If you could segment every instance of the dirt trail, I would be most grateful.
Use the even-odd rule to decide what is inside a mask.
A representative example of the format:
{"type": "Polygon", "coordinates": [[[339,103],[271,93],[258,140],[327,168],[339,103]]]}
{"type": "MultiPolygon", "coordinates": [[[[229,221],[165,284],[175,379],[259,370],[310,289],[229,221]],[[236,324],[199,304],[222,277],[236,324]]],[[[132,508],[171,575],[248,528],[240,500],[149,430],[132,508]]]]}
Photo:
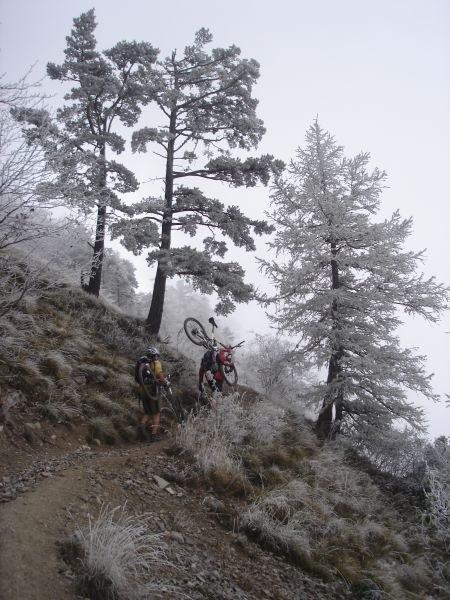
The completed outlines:
{"type": "MultiPolygon", "coordinates": [[[[58,548],[58,542],[62,541],[73,531],[74,523],[83,511],[90,511],[90,501],[94,500],[94,506],[109,499],[114,502],[120,500],[120,493],[108,494],[108,485],[103,486],[93,498],[92,474],[100,468],[111,469],[114,474],[117,467],[123,463],[123,450],[116,450],[106,453],[95,454],[91,452],[80,455],[79,464],[56,473],[44,471],[40,482],[30,491],[5,504],[0,505],[0,600],[68,600],[76,597],[75,585],[71,579],[64,575],[64,564],[61,559],[58,548]]],[[[156,445],[135,448],[133,452],[137,460],[142,452],[150,456],[161,450],[161,443],[156,445]]]]}
{"type": "Polygon", "coordinates": [[[3,506],[0,510],[0,598],[4,599],[45,600],[74,598],[74,591],[68,580],[57,576],[61,563],[55,541],[64,537],[66,524],[65,507],[73,496],[75,483],[79,484],[77,492],[82,484],[76,476],[77,472],[73,470],[62,477],[47,478],[32,491],[3,506]]]}
{"type": "Polygon", "coordinates": [[[114,507],[126,505],[131,512],[138,515],[145,513],[151,514],[152,533],[159,533],[167,547],[167,559],[171,566],[158,575],[169,588],[159,597],[168,600],[180,597],[180,592],[192,600],[212,599],[235,600],[273,599],[280,600],[328,600],[347,597],[331,590],[324,583],[313,579],[298,569],[247,540],[245,536],[220,525],[217,515],[221,502],[210,489],[183,481],[184,464],[175,457],[167,455],[164,451],[170,442],[164,441],[157,444],[140,444],[112,449],[83,447],[80,451],[58,458],[47,458],[52,470],[45,470],[39,461],[39,474],[31,488],[10,501],[0,505],[0,600],[83,600],[77,591],[75,575],[61,557],[57,545],[75,531],[77,524],[86,526],[88,513],[96,515],[101,505],[107,503],[114,507]],[[155,479],[155,474],[171,481],[169,489],[159,487],[155,479]]]}

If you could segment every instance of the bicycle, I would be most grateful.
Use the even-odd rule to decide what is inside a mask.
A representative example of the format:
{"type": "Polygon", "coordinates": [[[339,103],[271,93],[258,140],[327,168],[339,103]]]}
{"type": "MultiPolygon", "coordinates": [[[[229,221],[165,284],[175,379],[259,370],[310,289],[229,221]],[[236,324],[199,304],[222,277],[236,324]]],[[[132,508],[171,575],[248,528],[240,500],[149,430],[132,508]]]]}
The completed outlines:
{"type": "Polygon", "coordinates": [[[211,336],[208,336],[204,327],[197,319],[188,316],[183,323],[184,330],[189,340],[196,345],[202,346],[207,350],[213,350],[218,343],[226,352],[226,364],[219,363],[218,367],[223,375],[225,382],[232,387],[236,385],[238,380],[238,373],[232,359],[232,352],[234,349],[242,346],[245,340],[233,346],[227,346],[214,337],[214,330],[218,327],[213,317],[209,318],[209,322],[212,327],[211,336]]]}
{"type": "Polygon", "coordinates": [[[139,380],[148,399],[152,401],[156,400],[160,398],[174,415],[179,424],[183,424],[186,419],[186,413],[179,398],[174,397],[169,374],[166,378],[168,384],[165,385],[156,380],[151,371],[147,369],[145,363],[139,366],[139,380]]]}

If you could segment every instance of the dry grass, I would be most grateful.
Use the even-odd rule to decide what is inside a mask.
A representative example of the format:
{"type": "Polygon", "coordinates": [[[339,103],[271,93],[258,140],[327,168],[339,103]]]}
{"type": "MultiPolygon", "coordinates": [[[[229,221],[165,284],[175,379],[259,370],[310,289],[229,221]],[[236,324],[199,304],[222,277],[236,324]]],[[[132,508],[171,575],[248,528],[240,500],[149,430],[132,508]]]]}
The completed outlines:
{"type": "Polygon", "coordinates": [[[114,443],[120,439],[134,441],[138,433],[138,421],[139,407],[133,375],[134,359],[148,343],[141,324],[135,319],[125,317],[100,300],[91,297],[80,290],[69,287],[42,292],[8,313],[8,319],[0,319],[0,375],[6,392],[20,390],[24,393],[28,409],[35,413],[35,417],[68,424],[76,421],[89,422],[90,439],[96,437],[105,443],[114,443]],[[108,332],[121,332],[119,352],[107,345],[108,332]]]}
{"type": "Polygon", "coordinates": [[[67,404],[61,402],[59,403],[53,402],[50,400],[38,406],[38,411],[43,417],[54,423],[62,423],[68,425],[74,422],[81,417],[81,410],[67,404]]]}
{"type": "Polygon", "coordinates": [[[240,513],[240,526],[253,538],[272,551],[283,555],[309,572],[326,580],[339,577],[349,585],[355,598],[391,598],[414,599],[425,596],[433,589],[444,589],[448,584],[448,574],[434,562],[429,553],[430,548],[417,538],[417,525],[403,523],[401,515],[389,504],[386,496],[371,482],[370,477],[347,464],[341,451],[335,446],[324,447],[311,458],[304,458],[298,470],[299,477],[270,490],[264,490],[240,513]],[[416,532],[416,539],[409,534],[411,529],[416,532]]]}
{"type": "Polygon", "coordinates": [[[63,355],[55,350],[50,350],[40,360],[40,364],[43,371],[48,375],[57,380],[67,379],[72,373],[72,367],[68,364],[63,355]]]}
{"type": "Polygon", "coordinates": [[[177,432],[176,440],[179,445],[193,456],[200,471],[205,475],[217,469],[223,472],[228,472],[232,476],[241,469],[241,464],[238,458],[233,455],[233,445],[218,421],[214,423],[210,412],[205,409],[197,414],[190,417],[184,427],[177,432]]]}
{"type": "Polygon", "coordinates": [[[193,459],[199,472],[208,477],[218,490],[233,490],[236,495],[253,493],[252,486],[267,488],[289,480],[303,458],[316,451],[317,443],[312,441],[303,424],[301,427],[296,421],[289,423],[287,412],[281,410],[277,411],[272,402],[255,399],[248,403],[245,394],[234,393],[227,395],[222,395],[214,399],[210,408],[204,408],[195,416],[191,416],[186,425],[177,433],[177,442],[193,459]]]}
{"type": "Polygon", "coordinates": [[[165,586],[158,581],[158,568],[168,564],[164,552],[161,536],[148,533],[149,515],[132,516],[128,514],[125,507],[110,508],[104,505],[95,519],[89,514],[87,527],[78,527],[71,541],[72,548],[65,547],[65,559],[71,553],[78,561],[78,572],[81,579],[81,592],[93,600],[137,600],[151,597],[152,593],[165,590],[165,586]]]}
{"type": "Polygon", "coordinates": [[[91,401],[92,405],[100,415],[110,416],[115,415],[119,415],[124,413],[124,407],[116,401],[110,399],[106,394],[101,392],[96,392],[91,397],[91,401]]]}
{"type": "MultiPolygon", "coordinates": [[[[28,411],[34,413],[34,418],[46,418],[53,422],[71,423],[77,421],[84,423],[89,422],[89,439],[96,437],[105,443],[114,443],[119,440],[132,441],[140,436],[138,418],[141,412],[134,380],[134,360],[150,342],[142,321],[123,315],[103,301],[93,297],[78,289],[68,287],[44,290],[8,313],[8,319],[0,319],[0,376],[5,392],[19,390],[24,392],[28,411]]],[[[174,373],[189,370],[193,372],[192,364],[173,351],[168,352],[165,344],[158,344],[162,351],[165,370],[174,373]]],[[[173,378],[176,394],[177,380],[176,373],[173,378]]]]}

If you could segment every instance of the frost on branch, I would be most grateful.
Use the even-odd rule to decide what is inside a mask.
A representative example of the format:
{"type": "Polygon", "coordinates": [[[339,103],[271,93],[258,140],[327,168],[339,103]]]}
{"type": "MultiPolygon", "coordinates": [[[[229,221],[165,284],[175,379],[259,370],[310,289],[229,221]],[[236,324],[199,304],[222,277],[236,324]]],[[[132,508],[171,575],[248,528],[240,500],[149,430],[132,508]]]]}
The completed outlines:
{"type": "Polygon", "coordinates": [[[167,277],[181,276],[186,277],[196,290],[205,294],[218,293],[219,301],[215,308],[216,313],[226,315],[234,310],[235,302],[241,303],[250,301],[253,296],[253,287],[243,282],[244,270],[235,262],[226,263],[219,261],[213,261],[204,253],[188,247],[184,247],[163,251],[155,251],[149,253],[147,261],[151,264],[157,261],[167,277]]]}
{"type": "MultiPolygon", "coordinates": [[[[133,133],[132,146],[134,151],[145,152],[148,146],[158,145],[156,154],[165,159],[165,186],[163,210],[156,215],[152,210],[149,215],[160,223],[160,248],[166,252],[170,251],[172,244],[172,231],[179,231],[192,237],[198,233],[200,227],[208,227],[210,235],[204,240],[205,252],[224,256],[227,248],[224,241],[216,238],[216,233],[230,238],[234,244],[247,250],[254,250],[255,246],[251,234],[251,229],[258,235],[272,231],[266,222],[249,219],[236,207],[226,207],[219,201],[207,198],[196,188],[186,188],[178,184],[180,179],[192,177],[222,181],[236,187],[241,186],[252,187],[258,184],[267,185],[271,177],[278,177],[284,165],[270,155],[256,157],[238,158],[231,155],[231,149],[249,150],[257,146],[265,132],[263,122],[255,115],[258,101],[252,97],[252,89],[259,76],[259,65],[255,60],[241,58],[240,49],[233,45],[227,48],[214,48],[208,51],[206,47],[213,40],[210,31],[203,29],[197,33],[193,44],[180,53],[175,50],[164,60],[157,63],[150,79],[153,86],[153,96],[165,122],[161,128],[145,127],[133,133]]],[[[158,264],[147,325],[148,331],[158,334],[162,321],[166,280],[166,267],[162,264],[158,264]]],[[[199,281],[207,281],[210,275],[206,273],[199,281]]],[[[195,277],[201,277],[197,269],[195,277]]]]}
{"type": "Polygon", "coordinates": [[[296,354],[299,365],[307,359],[328,370],[322,386],[315,389],[316,398],[321,407],[317,428],[327,437],[338,431],[353,433],[370,429],[376,431],[388,428],[401,421],[420,431],[423,413],[407,400],[406,388],[433,400],[437,400],[424,367],[424,357],[416,355],[414,349],[402,349],[395,331],[402,322],[402,312],[421,316],[432,322],[437,321],[448,305],[449,288],[417,272],[423,254],[403,248],[412,226],[412,219],[402,219],[397,211],[384,221],[374,222],[386,176],[378,169],[368,170],[369,154],[361,153],[352,159],[345,158],[342,149],[330,134],[322,130],[316,121],[307,132],[305,147],[299,149],[286,178],[277,180],[273,196],[273,221],[277,227],[275,239],[269,244],[277,254],[276,261],[261,260],[262,270],[269,276],[277,291],[273,297],[265,299],[267,305],[276,304],[277,309],[271,318],[281,331],[298,341],[296,354]]]}
{"type": "Polygon", "coordinates": [[[119,122],[128,127],[136,123],[141,113],[142,107],[150,102],[155,91],[151,79],[158,51],[148,43],[120,42],[105,52],[98,51],[95,35],[96,23],[93,8],[74,19],[71,33],[66,38],[65,58],[61,66],[49,62],[47,70],[49,77],[70,86],[64,97],[66,103],[57,110],[54,118],[43,110],[23,111],[16,116],[26,127],[27,141],[42,150],[53,173],[52,181],[46,186],[46,191],[78,208],[85,214],[96,213],[96,229],[89,281],[82,287],[96,296],[100,291],[106,231],[118,210],[126,214],[130,212],[121,200],[120,194],[137,190],[138,183],[132,172],[123,165],[111,159],[110,154],[120,154],[125,149],[125,139],[112,127],[119,122]]]}
{"type": "Polygon", "coordinates": [[[122,219],[111,225],[111,231],[112,239],[119,237],[121,238],[121,242],[124,247],[135,255],[139,255],[145,248],[158,246],[160,238],[158,225],[154,222],[146,218],[132,220],[122,219]]]}
{"type": "Polygon", "coordinates": [[[220,201],[206,197],[199,188],[188,188],[181,185],[174,194],[174,207],[167,211],[173,215],[173,227],[195,236],[198,227],[203,226],[216,230],[225,236],[230,238],[237,247],[243,247],[248,251],[255,250],[255,245],[251,233],[251,229],[258,235],[272,232],[274,228],[265,221],[255,220],[248,217],[236,206],[227,207],[220,201]]]}
{"type": "MultiPolygon", "coordinates": [[[[253,187],[260,183],[267,185],[272,177],[278,177],[283,170],[285,165],[282,161],[276,159],[271,155],[264,155],[258,158],[250,157],[245,160],[234,158],[226,154],[210,160],[203,169],[196,170],[194,174],[200,177],[208,179],[224,181],[235,187],[253,187]]],[[[183,176],[183,172],[176,172],[177,177],[183,176]]]]}

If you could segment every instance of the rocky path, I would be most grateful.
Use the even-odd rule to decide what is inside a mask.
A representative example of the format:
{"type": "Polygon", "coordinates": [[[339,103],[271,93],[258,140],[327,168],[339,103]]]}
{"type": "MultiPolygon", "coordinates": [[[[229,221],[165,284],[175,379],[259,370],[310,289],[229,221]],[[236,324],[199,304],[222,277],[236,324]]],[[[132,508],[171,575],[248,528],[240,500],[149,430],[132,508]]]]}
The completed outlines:
{"type": "Polygon", "coordinates": [[[0,599],[5,600],[69,600],[78,599],[75,577],[69,566],[63,562],[58,547],[77,527],[87,524],[87,515],[97,513],[101,505],[122,506],[126,503],[129,511],[135,514],[149,514],[152,531],[160,534],[165,546],[169,565],[161,575],[167,590],[159,597],[168,598],[215,599],[232,600],[240,599],[313,600],[344,598],[329,590],[326,585],[309,577],[297,568],[262,550],[228,525],[224,527],[220,523],[221,500],[210,490],[201,486],[188,485],[184,465],[176,458],[165,454],[168,441],[155,444],[143,444],[106,450],[81,446],[73,452],[36,460],[20,472],[10,473],[1,481],[0,496],[3,502],[0,506],[0,599]]]}

